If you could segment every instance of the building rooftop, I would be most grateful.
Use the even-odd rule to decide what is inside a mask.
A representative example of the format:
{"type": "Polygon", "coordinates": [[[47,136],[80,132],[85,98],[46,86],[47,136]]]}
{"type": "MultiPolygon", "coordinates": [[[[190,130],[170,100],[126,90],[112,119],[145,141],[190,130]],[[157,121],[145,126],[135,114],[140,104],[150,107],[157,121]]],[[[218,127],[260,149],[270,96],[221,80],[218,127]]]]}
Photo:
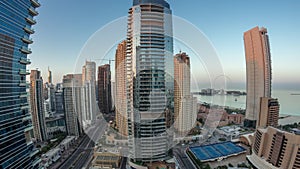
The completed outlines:
{"type": "Polygon", "coordinates": [[[170,5],[164,0],[133,0],[133,6],[144,4],[155,4],[162,5],[162,6],[170,9],[170,5]]]}
{"type": "Polygon", "coordinates": [[[74,139],[75,139],[75,136],[67,136],[61,143],[61,144],[65,144],[68,143],[74,139]]]}
{"type": "Polygon", "coordinates": [[[53,156],[60,151],[60,148],[56,147],[56,148],[49,150],[46,154],[45,152],[44,157],[48,158],[46,157],[52,157],[53,156]]]}
{"type": "Polygon", "coordinates": [[[236,155],[246,152],[246,149],[240,146],[235,144],[232,142],[220,142],[222,143],[217,143],[208,145],[204,145],[195,147],[191,147],[190,150],[195,156],[197,158],[203,162],[212,161],[214,161],[220,159],[225,158],[236,155]]]}

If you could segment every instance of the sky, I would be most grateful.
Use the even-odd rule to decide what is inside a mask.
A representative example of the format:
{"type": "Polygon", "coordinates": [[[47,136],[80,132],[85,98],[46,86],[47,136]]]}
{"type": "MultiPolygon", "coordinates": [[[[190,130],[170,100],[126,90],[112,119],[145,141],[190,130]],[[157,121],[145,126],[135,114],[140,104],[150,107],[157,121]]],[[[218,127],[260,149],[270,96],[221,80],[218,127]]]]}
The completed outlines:
{"type": "MultiPolygon", "coordinates": [[[[246,69],[243,38],[243,32],[257,26],[267,27],[270,40],[272,60],[272,66],[273,86],[279,88],[293,88],[297,89],[300,85],[300,54],[299,50],[300,30],[300,0],[266,0],[262,1],[258,0],[247,1],[235,0],[166,0],[169,2],[174,15],[181,18],[201,31],[214,48],[221,65],[227,78],[230,82],[231,88],[245,88],[246,74],[246,69]]],[[[121,17],[126,18],[128,11],[132,4],[132,0],[90,0],[86,1],[80,0],[39,0],[42,6],[36,10],[40,13],[36,18],[37,24],[33,27],[36,33],[32,37],[34,42],[30,47],[34,53],[28,56],[32,62],[28,69],[38,69],[42,71],[44,79],[47,79],[47,70],[48,65],[52,71],[54,83],[61,82],[63,74],[74,73],[74,67],[80,67],[83,65],[78,64],[78,58],[85,47],[87,43],[96,32],[121,17]]],[[[113,59],[114,55],[115,46],[111,46],[111,48],[103,50],[107,51],[108,58],[113,59]]],[[[84,59],[95,58],[101,58],[104,56],[88,56],[84,59]]],[[[174,53],[178,53],[181,47],[175,46],[174,53]]],[[[126,24],[124,24],[124,30],[121,34],[126,35],[126,24]]],[[[201,76],[200,70],[196,70],[194,74],[201,76]]],[[[198,67],[197,63],[192,63],[192,67],[198,67]]],[[[101,49],[101,44],[95,47],[101,49]]],[[[107,38],[100,39],[105,42],[107,38]]],[[[112,36],[116,33],[111,32],[112,36]]],[[[188,54],[192,55],[192,51],[188,54]]]]}

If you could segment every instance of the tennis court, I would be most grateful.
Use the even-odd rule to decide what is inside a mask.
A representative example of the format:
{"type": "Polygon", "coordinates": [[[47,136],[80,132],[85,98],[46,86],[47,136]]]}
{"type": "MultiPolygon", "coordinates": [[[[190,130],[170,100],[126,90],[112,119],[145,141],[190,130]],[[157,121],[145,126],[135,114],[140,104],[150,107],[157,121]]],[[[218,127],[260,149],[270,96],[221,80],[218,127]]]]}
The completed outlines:
{"type": "Polygon", "coordinates": [[[200,146],[194,147],[190,147],[190,151],[200,160],[204,162],[208,161],[212,161],[216,160],[220,158],[226,158],[231,156],[240,154],[246,152],[246,149],[242,147],[231,142],[220,142],[222,143],[217,143],[213,144],[200,146]]]}

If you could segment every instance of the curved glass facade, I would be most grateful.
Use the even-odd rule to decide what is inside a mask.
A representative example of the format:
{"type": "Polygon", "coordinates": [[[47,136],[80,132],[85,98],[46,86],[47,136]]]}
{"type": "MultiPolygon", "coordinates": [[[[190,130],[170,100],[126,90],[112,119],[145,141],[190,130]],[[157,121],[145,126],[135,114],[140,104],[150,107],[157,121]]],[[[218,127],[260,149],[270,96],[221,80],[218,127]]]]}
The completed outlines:
{"type": "Polygon", "coordinates": [[[27,94],[28,83],[26,81],[26,77],[29,73],[26,69],[26,65],[31,63],[27,58],[27,54],[32,53],[28,46],[33,41],[28,37],[34,32],[30,27],[37,22],[32,18],[39,13],[34,9],[41,5],[35,0],[9,0],[4,1],[0,1],[0,144],[0,169],[11,168],[33,168],[39,163],[39,159],[34,159],[34,155],[35,151],[31,140],[30,133],[33,127],[32,127],[27,94]]]}

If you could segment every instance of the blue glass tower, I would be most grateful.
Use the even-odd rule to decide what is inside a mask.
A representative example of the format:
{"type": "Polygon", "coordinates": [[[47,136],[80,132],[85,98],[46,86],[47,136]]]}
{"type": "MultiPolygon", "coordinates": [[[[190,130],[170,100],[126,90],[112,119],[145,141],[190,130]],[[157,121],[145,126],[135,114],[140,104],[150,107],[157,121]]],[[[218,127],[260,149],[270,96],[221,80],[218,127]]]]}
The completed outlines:
{"type": "Polygon", "coordinates": [[[41,5],[35,0],[1,0],[0,3],[0,169],[15,168],[37,168],[40,161],[40,159],[34,157],[39,151],[34,149],[33,143],[31,140],[31,133],[33,128],[31,120],[31,116],[29,111],[28,96],[27,92],[28,84],[26,81],[26,77],[29,73],[26,69],[26,65],[31,63],[26,56],[32,52],[28,47],[28,45],[34,42],[28,37],[35,32],[31,27],[37,22],[32,18],[39,13],[34,9],[41,5]]]}

